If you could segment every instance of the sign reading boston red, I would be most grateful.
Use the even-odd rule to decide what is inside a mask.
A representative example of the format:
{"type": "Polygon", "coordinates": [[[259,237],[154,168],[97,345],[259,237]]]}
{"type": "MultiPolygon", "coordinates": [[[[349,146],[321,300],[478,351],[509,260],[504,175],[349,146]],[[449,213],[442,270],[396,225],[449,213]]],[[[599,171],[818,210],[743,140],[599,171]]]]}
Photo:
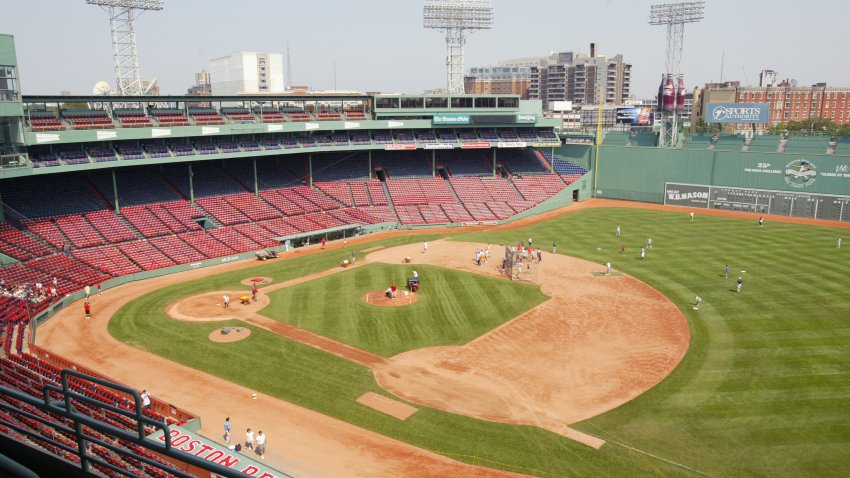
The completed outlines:
{"type": "MultiPolygon", "coordinates": [[[[252,460],[247,455],[224,448],[216,443],[206,440],[187,431],[177,428],[170,428],[169,433],[173,449],[231,469],[239,471],[250,477],[261,478],[291,478],[290,476],[274,470],[252,460]]],[[[164,434],[160,430],[147,438],[165,442],[164,434]]]]}
{"type": "Polygon", "coordinates": [[[708,123],[733,123],[756,124],[768,124],[770,115],[770,104],[766,103],[712,103],[707,106],[707,111],[704,120],[708,123]]]}

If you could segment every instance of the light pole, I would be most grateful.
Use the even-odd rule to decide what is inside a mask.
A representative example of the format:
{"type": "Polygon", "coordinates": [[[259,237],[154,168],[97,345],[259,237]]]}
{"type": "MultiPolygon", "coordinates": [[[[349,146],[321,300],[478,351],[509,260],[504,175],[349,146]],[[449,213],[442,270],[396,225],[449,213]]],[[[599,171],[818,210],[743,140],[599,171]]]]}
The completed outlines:
{"type": "Polygon", "coordinates": [[[464,49],[467,32],[492,28],[493,20],[493,9],[489,0],[425,0],[423,12],[423,24],[425,28],[445,31],[447,47],[447,70],[448,78],[447,85],[448,93],[452,95],[464,94],[464,49]]]}

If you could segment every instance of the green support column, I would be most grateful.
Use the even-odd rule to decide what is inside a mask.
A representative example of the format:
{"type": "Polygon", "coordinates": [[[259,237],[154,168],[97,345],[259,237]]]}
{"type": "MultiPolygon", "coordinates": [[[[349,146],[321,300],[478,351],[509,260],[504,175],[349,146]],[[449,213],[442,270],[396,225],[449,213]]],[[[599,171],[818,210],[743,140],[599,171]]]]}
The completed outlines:
{"type": "Polygon", "coordinates": [[[0,196],[0,224],[4,224],[6,222],[5,217],[4,209],[2,200],[2,196],[0,196]]]}
{"type": "Polygon", "coordinates": [[[116,214],[120,214],[120,207],[118,193],[117,181],[116,174],[116,170],[112,168],[112,181],[114,197],[115,211],[116,214]]]}
{"type": "Polygon", "coordinates": [[[372,178],[372,150],[368,150],[368,170],[367,172],[370,179],[372,178]]]}
{"type": "Polygon", "coordinates": [[[497,152],[496,154],[497,148],[492,148],[493,154],[492,173],[492,174],[495,178],[496,174],[496,168],[497,152]]]}
{"type": "Polygon", "coordinates": [[[308,179],[309,185],[312,189],[313,185],[313,177],[312,154],[311,152],[308,156],[308,179]]]}
{"type": "Polygon", "coordinates": [[[257,168],[256,157],[254,157],[253,160],[254,185],[254,193],[255,197],[259,197],[258,182],[258,177],[257,168]]]}
{"type": "Polygon", "coordinates": [[[551,147],[550,150],[550,172],[554,172],[554,147],[551,147]]]}
{"type": "Polygon", "coordinates": [[[436,150],[432,150],[432,177],[435,177],[436,175],[436,150]]]}
{"type": "Polygon", "coordinates": [[[195,203],[194,199],[193,178],[193,171],[191,163],[190,163],[186,165],[188,168],[189,184],[190,202],[193,206],[195,203]]]}

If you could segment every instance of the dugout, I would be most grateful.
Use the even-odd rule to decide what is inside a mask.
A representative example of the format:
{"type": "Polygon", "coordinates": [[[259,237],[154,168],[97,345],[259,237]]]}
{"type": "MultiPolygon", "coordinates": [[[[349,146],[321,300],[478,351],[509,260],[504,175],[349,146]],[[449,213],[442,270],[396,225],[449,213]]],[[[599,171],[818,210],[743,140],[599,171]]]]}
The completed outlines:
{"type": "Polygon", "coordinates": [[[289,247],[294,248],[320,243],[323,238],[328,242],[357,236],[361,233],[362,226],[358,224],[347,225],[299,233],[272,238],[282,245],[289,243],[289,247]]]}

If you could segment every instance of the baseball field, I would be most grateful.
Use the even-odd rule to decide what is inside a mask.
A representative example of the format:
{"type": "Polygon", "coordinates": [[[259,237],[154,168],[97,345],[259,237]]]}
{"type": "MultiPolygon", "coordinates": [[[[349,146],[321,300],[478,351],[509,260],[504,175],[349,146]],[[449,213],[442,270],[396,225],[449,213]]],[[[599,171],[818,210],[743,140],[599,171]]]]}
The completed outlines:
{"type": "MultiPolygon", "coordinates": [[[[296,406],[464,463],[534,476],[842,476],[850,466],[850,287],[850,251],[835,244],[849,229],[781,222],[770,217],[762,228],[752,216],[728,217],[698,214],[691,223],[687,212],[605,207],[583,209],[524,226],[352,241],[348,248],[292,254],[277,262],[243,265],[215,275],[197,270],[190,279],[163,283],[119,302],[120,287],[95,301],[96,321],[111,337],[140,351],[140,371],[148,353],[185,366],[183,387],[200,389],[205,374],[296,406]],[[433,376],[428,393],[408,393],[389,362],[408,363],[423,350],[439,351],[444,358],[460,348],[493,359],[505,391],[489,388],[447,390],[449,373],[433,376]],[[501,246],[531,237],[544,254],[536,280],[508,281],[496,272],[501,246]],[[415,269],[424,283],[416,302],[398,307],[379,307],[363,300],[369,293],[404,283],[415,269]],[[245,279],[265,276],[261,303],[239,314],[217,315],[221,291],[246,291],[245,279]],[[369,391],[417,408],[403,421],[356,402],[369,391]],[[250,329],[247,339],[228,343],[211,342],[209,333],[226,325],[250,329]],[[168,312],[176,307],[190,314],[199,299],[213,312],[197,314],[199,320],[176,320],[168,312]],[[474,248],[493,246],[493,263],[481,269],[472,262],[474,248]],[[540,391],[525,377],[538,375],[565,383],[540,391]],[[353,248],[361,259],[352,269],[340,269],[339,260],[353,248]],[[600,353],[575,349],[593,331],[600,353]],[[502,344],[497,355],[485,347],[510,334],[513,346],[502,344]],[[575,439],[552,423],[559,421],[590,440],[575,439]],[[606,261],[624,275],[602,276],[606,261]],[[424,240],[434,241],[427,255],[420,252],[424,240]],[[535,323],[546,324],[546,333],[536,336],[535,323]],[[625,329],[593,327],[614,322],[625,329]],[[734,290],[738,276],[744,281],[740,294],[734,290]],[[526,355],[537,343],[547,350],[526,355]],[[400,263],[405,254],[414,258],[411,264],[400,263]],[[649,237],[653,245],[640,257],[649,237]],[[643,381],[640,370],[654,375],[643,381]],[[558,257],[550,253],[556,240],[558,257]]],[[[311,447],[310,438],[295,431],[309,413],[299,411],[287,436],[270,436],[270,456],[281,469],[311,469],[285,453],[311,447]]],[[[182,408],[204,411],[203,396],[170,390],[169,401],[182,408]]],[[[54,350],[110,372],[108,355],[86,358],[84,350],[54,350]]],[[[55,318],[38,335],[49,346],[60,342],[55,318]]],[[[437,476],[441,472],[411,463],[399,473],[409,476],[437,476]]],[[[441,368],[456,374],[470,373],[457,354],[441,368]]],[[[219,415],[203,416],[208,436],[217,436],[219,415]]],[[[154,373],[139,374],[149,381],[131,385],[157,390],[154,373]]],[[[219,413],[237,415],[245,397],[233,397],[234,408],[219,413]]],[[[464,474],[482,476],[500,473],[474,467],[464,474]]],[[[367,460],[381,460],[380,454],[362,451],[367,460]]],[[[351,476],[363,474],[352,463],[351,476]]]]}

